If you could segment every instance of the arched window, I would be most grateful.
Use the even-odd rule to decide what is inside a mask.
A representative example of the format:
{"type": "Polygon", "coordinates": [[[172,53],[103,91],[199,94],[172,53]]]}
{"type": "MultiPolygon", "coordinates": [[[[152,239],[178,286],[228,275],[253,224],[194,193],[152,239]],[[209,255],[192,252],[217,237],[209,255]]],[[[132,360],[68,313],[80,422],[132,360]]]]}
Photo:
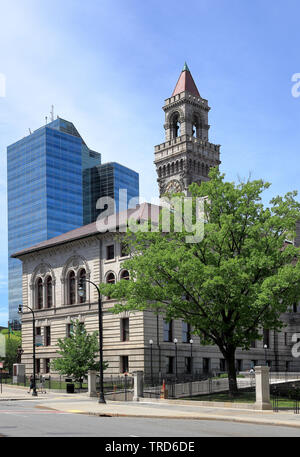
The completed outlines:
{"type": "MultiPolygon", "coordinates": [[[[115,279],[115,275],[113,273],[109,273],[107,276],[106,281],[107,284],[115,284],[116,280],[115,279]]],[[[107,296],[107,299],[110,299],[110,296],[107,296]]]]}
{"type": "Polygon", "coordinates": [[[115,284],[115,275],[113,273],[109,273],[107,276],[106,282],[109,284],[115,284]]]}
{"type": "Polygon", "coordinates": [[[128,280],[130,279],[128,270],[124,270],[121,272],[120,279],[123,280],[128,280]]]}
{"type": "Polygon", "coordinates": [[[79,296],[79,303],[85,303],[86,301],[86,271],[85,269],[81,269],[79,273],[79,283],[82,288],[83,288],[83,292],[84,292],[82,296],[79,296]]]}
{"type": "Polygon", "coordinates": [[[53,300],[52,283],[52,277],[50,276],[48,276],[46,280],[46,306],[47,308],[51,308],[53,304],[53,300]]]}
{"type": "Polygon", "coordinates": [[[199,136],[199,122],[197,116],[195,116],[193,117],[192,130],[192,135],[193,137],[198,138],[199,136]]]}
{"type": "Polygon", "coordinates": [[[75,304],[76,300],[76,287],[75,272],[73,271],[71,271],[68,276],[68,296],[69,300],[68,301],[70,305],[75,304]]]}
{"type": "Polygon", "coordinates": [[[180,128],[179,113],[175,113],[172,118],[171,126],[172,134],[172,138],[176,138],[180,136],[180,128]]]}
{"type": "Polygon", "coordinates": [[[40,277],[37,281],[36,287],[37,297],[37,309],[42,309],[43,307],[43,283],[41,278],[40,277]]]}

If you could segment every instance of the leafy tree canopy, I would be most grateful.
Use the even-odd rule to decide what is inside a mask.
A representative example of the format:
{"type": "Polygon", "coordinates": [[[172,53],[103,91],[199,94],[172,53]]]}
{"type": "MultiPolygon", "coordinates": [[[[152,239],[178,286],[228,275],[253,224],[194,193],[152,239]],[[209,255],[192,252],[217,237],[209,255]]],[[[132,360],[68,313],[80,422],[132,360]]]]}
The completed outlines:
{"type": "MultiPolygon", "coordinates": [[[[99,351],[98,332],[93,332],[92,334],[88,334],[83,324],[76,320],[73,326],[73,330],[70,336],[63,339],[58,339],[58,345],[59,349],[57,352],[61,357],[57,358],[52,361],[52,368],[60,373],[60,374],[74,378],[76,381],[81,383],[83,378],[87,377],[88,371],[91,370],[99,370],[99,362],[96,361],[99,351]]],[[[106,369],[108,365],[104,362],[104,369],[106,369]]]]}
{"type": "Polygon", "coordinates": [[[136,253],[123,264],[130,272],[130,281],[120,281],[114,285],[100,285],[103,293],[120,301],[114,311],[135,310],[151,310],[162,313],[167,319],[182,319],[192,325],[193,333],[200,336],[202,344],[216,344],[226,359],[229,372],[229,380],[232,394],[236,391],[234,356],[236,348],[249,349],[251,342],[259,337],[261,328],[278,330],[283,326],[279,316],[300,299],[300,276],[299,249],[291,243],[284,243],[287,237],[291,239],[295,237],[296,222],[300,219],[300,205],[295,199],[297,192],[292,192],[273,198],[266,209],[262,203],[261,195],[271,184],[258,180],[237,183],[227,182],[217,169],[210,171],[210,181],[191,185],[189,189],[195,206],[196,197],[206,197],[204,205],[204,238],[196,243],[187,242],[187,230],[177,232],[173,230],[175,213],[171,212],[173,223],[169,232],[163,234],[161,230],[129,232],[126,241],[131,251],[136,253]]]}

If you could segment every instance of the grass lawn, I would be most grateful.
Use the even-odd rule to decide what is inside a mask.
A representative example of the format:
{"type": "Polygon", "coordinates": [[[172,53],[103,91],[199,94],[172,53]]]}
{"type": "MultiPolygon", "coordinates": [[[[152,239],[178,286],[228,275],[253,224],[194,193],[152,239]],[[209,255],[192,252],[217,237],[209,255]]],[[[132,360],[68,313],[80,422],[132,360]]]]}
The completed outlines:
{"type": "MultiPolygon", "coordinates": [[[[231,398],[228,393],[219,393],[208,395],[204,395],[186,398],[186,400],[201,401],[222,402],[248,403],[255,403],[255,392],[240,392],[238,396],[231,398]]],[[[279,397],[278,402],[278,408],[289,408],[294,409],[294,401],[283,397],[279,397]]],[[[272,395],[271,397],[271,404],[272,402],[272,395]]]]}

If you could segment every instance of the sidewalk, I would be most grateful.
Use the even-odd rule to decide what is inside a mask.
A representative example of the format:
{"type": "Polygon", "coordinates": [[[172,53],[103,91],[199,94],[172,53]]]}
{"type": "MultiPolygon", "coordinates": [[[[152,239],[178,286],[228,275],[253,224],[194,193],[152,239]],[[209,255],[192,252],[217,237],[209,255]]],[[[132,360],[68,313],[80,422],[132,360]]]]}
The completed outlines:
{"type": "Polygon", "coordinates": [[[195,402],[180,400],[173,402],[170,400],[165,400],[157,401],[149,399],[143,399],[139,402],[120,402],[108,400],[106,404],[99,404],[97,398],[92,398],[88,397],[87,393],[75,394],[68,394],[64,392],[52,392],[50,391],[45,394],[40,394],[36,397],[29,396],[25,387],[3,386],[5,388],[0,396],[0,400],[33,400],[36,404],[36,408],[51,409],[63,412],[100,416],[117,417],[130,417],[170,419],[199,420],[212,420],[271,425],[295,427],[299,428],[299,437],[300,435],[300,414],[296,414],[292,411],[287,411],[273,412],[272,410],[262,411],[258,411],[251,409],[246,409],[247,405],[240,405],[240,407],[229,407],[200,405],[195,402]]]}
{"type": "Polygon", "coordinates": [[[45,399],[49,398],[49,399],[53,398],[62,397],[60,398],[68,397],[68,394],[64,391],[46,391],[46,393],[40,393],[37,386],[38,397],[32,397],[32,391],[28,394],[29,387],[12,385],[8,384],[2,384],[2,394],[0,386],[0,401],[28,400],[32,400],[39,399],[37,400],[45,399]]]}
{"type": "Polygon", "coordinates": [[[203,420],[219,420],[270,425],[275,425],[295,427],[299,427],[299,436],[300,434],[300,415],[295,414],[291,411],[283,411],[276,413],[272,411],[259,411],[243,409],[229,408],[201,406],[195,405],[196,406],[187,405],[184,401],[173,404],[170,402],[151,402],[151,400],[139,402],[117,402],[109,401],[105,404],[99,404],[96,398],[90,399],[82,397],[75,400],[73,396],[66,401],[50,401],[40,405],[59,411],[100,416],[121,417],[157,418],[178,419],[203,420]]]}

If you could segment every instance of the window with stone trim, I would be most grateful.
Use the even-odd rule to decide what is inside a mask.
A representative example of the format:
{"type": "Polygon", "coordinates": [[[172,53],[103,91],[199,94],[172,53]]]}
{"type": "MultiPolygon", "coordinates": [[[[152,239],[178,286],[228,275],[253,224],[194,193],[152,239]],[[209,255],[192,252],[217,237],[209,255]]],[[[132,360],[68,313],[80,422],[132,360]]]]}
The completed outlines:
{"type": "Polygon", "coordinates": [[[120,275],[120,279],[123,280],[129,280],[130,278],[128,270],[123,270],[120,275]]]}
{"type": "Polygon", "coordinates": [[[71,305],[76,303],[76,282],[75,273],[73,270],[69,272],[68,277],[68,303],[71,304],[71,305]]]}
{"type": "Polygon", "coordinates": [[[50,276],[48,276],[46,280],[46,306],[47,308],[51,308],[53,304],[53,296],[52,281],[52,277],[50,276]]]}
{"type": "Polygon", "coordinates": [[[129,341],[129,318],[122,318],[121,321],[121,341],[129,341]]]}
{"type": "Polygon", "coordinates": [[[114,250],[114,246],[113,244],[106,247],[106,260],[110,260],[114,259],[115,255],[114,250]]]}
{"type": "MultiPolygon", "coordinates": [[[[115,284],[116,280],[114,273],[112,273],[112,272],[108,274],[106,278],[106,283],[109,284],[115,284]]],[[[110,296],[107,296],[107,299],[110,299],[110,296]]]]}
{"type": "Polygon", "coordinates": [[[83,296],[80,296],[79,294],[79,303],[85,303],[86,301],[86,271],[83,267],[79,272],[79,276],[78,274],[79,279],[79,283],[81,287],[82,287],[84,292],[83,296]]]}
{"type": "Polygon", "coordinates": [[[38,309],[42,309],[43,307],[43,283],[42,278],[38,278],[36,285],[36,292],[37,296],[36,307],[38,309]]]}
{"type": "Polygon", "coordinates": [[[50,326],[45,326],[44,329],[44,345],[46,346],[50,346],[51,344],[51,330],[50,326]]]}
{"type": "Polygon", "coordinates": [[[127,356],[120,356],[120,373],[127,373],[129,370],[129,357],[127,356]]]}

